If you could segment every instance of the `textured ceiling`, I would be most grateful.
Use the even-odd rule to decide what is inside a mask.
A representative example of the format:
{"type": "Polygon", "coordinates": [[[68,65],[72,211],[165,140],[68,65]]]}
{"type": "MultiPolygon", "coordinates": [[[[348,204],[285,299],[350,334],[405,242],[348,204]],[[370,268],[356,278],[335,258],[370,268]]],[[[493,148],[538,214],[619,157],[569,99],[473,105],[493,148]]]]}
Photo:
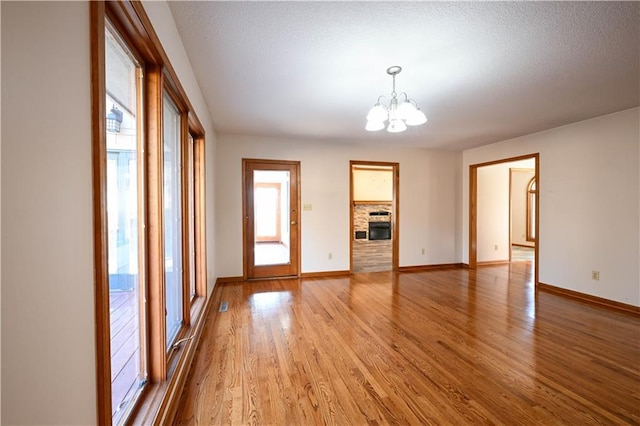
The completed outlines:
{"type": "Polygon", "coordinates": [[[205,2],[170,2],[169,4],[217,131],[223,133],[373,143],[393,141],[398,145],[459,150],[499,141],[640,105],[640,2],[205,2]],[[390,95],[392,82],[385,70],[393,64],[404,68],[397,78],[397,89],[415,99],[430,120],[423,126],[413,127],[401,134],[364,131],[366,113],[380,95],[390,95]]]}

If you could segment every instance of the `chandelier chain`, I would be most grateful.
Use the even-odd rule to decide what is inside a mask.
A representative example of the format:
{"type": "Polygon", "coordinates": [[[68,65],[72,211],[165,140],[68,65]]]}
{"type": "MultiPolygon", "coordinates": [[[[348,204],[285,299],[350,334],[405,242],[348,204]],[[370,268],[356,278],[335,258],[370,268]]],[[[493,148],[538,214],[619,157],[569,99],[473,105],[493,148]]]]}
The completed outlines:
{"type": "Polygon", "coordinates": [[[395,81],[396,73],[392,74],[393,85],[393,89],[391,95],[393,96],[391,97],[396,97],[396,88],[395,81]]]}

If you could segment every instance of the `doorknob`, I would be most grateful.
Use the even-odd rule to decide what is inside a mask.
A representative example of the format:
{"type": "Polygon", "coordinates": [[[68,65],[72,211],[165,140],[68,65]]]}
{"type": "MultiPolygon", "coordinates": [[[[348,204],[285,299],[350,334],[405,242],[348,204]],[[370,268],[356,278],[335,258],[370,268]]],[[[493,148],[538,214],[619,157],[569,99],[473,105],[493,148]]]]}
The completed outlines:
{"type": "Polygon", "coordinates": [[[297,223],[297,222],[292,220],[291,223],[291,225],[296,225],[297,223]]]}

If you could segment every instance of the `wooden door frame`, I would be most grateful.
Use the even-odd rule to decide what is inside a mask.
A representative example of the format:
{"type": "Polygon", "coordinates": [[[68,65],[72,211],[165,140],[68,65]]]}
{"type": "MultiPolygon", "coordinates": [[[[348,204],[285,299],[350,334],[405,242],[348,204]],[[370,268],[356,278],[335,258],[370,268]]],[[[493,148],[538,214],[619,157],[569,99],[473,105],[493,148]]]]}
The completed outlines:
{"type": "Polygon", "coordinates": [[[249,261],[254,258],[249,251],[253,249],[252,232],[247,231],[251,207],[247,205],[247,192],[254,188],[248,188],[249,178],[247,171],[249,165],[256,164],[272,165],[276,171],[278,166],[285,168],[296,167],[296,174],[295,178],[291,177],[290,185],[295,184],[297,189],[295,200],[291,201],[289,206],[292,211],[290,218],[294,225],[290,229],[290,260],[295,273],[285,276],[294,277],[299,277],[301,272],[301,212],[301,172],[300,161],[279,160],[267,159],[254,159],[242,158],[242,214],[243,246],[243,280],[252,279],[250,271],[251,266],[249,261]],[[296,248],[292,247],[294,242],[296,248]]]}
{"type": "Polygon", "coordinates": [[[350,199],[349,210],[350,214],[349,257],[350,262],[349,267],[350,273],[353,273],[353,242],[355,237],[354,220],[354,199],[353,176],[353,166],[378,166],[391,167],[393,176],[392,203],[391,221],[392,233],[392,271],[396,272],[399,268],[399,176],[399,163],[393,162],[360,161],[356,160],[350,160],[349,166],[350,188],[350,199]]]}
{"type": "Polygon", "coordinates": [[[469,165],[469,243],[468,248],[469,252],[468,265],[470,269],[477,269],[477,172],[478,168],[499,164],[507,163],[530,159],[534,159],[535,164],[534,169],[535,169],[534,176],[536,180],[536,191],[535,220],[536,235],[534,251],[534,282],[536,289],[539,281],[539,235],[540,175],[540,157],[539,153],[535,153],[521,156],[502,159],[483,163],[469,165]]]}

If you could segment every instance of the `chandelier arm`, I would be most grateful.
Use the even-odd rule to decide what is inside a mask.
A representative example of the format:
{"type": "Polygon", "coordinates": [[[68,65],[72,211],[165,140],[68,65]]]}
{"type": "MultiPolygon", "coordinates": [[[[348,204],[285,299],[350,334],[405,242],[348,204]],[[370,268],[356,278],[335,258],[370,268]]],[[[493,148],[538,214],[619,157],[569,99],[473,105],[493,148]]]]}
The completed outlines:
{"type": "Polygon", "coordinates": [[[377,104],[379,104],[383,106],[388,109],[389,100],[388,99],[385,95],[380,95],[377,100],[377,104]],[[382,102],[383,101],[385,102],[382,102]]]}

